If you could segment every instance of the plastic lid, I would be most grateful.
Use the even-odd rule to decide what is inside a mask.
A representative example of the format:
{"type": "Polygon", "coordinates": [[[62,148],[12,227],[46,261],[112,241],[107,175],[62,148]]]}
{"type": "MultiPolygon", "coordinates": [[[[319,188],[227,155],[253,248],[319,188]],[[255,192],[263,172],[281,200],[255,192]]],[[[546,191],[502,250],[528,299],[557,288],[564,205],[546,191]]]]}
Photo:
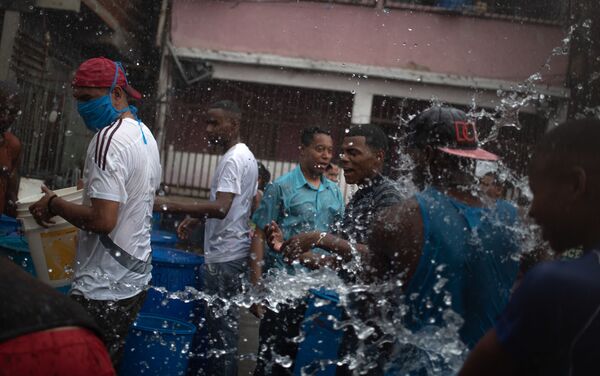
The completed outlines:
{"type": "Polygon", "coordinates": [[[154,243],[166,243],[175,244],[178,240],[177,235],[173,233],[165,231],[152,231],[151,236],[151,242],[154,243]]]}
{"type": "Polygon", "coordinates": [[[200,265],[204,263],[204,257],[193,253],[166,247],[152,246],[152,262],[164,263],[169,264],[192,265],[200,265]]]}
{"type": "Polygon", "coordinates": [[[163,334],[186,335],[193,335],[196,331],[196,327],[192,324],[172,318],[140,313],[134,323],[134,328],[142,331],[157,332],[163,334]]]}
{"type": "MultiPolygon", "coordinates": [[[[83,196],[83,190],[79,190],[74,186],[53,191],[57,196],[67,201],[76,201],[80,200],[83,196]]],[[[25,197],[19,199],[17,203],[18,211],[24,211],[28,212],[28,209],[30,205],[36,202],[45,195],[42,193],[37,194],[25,197]]]]}
{"type": "Polygon", "coordinates": [[[339,296],[334,290],[330,290],[325,288],[320,288],[319,290],[313,289],[308,290],[314,295],[322,299],[331,301],[335,303],[340,303],[339,296]]]}
{"type": "Polygon", "coordinates": [[[14,235],[8,234],[10,235],[0,236],[0,248],[3,248],[18,252],[23,252],[28,253],[30,252],[28,244],[26,238],[19,235],[14,235]]]}

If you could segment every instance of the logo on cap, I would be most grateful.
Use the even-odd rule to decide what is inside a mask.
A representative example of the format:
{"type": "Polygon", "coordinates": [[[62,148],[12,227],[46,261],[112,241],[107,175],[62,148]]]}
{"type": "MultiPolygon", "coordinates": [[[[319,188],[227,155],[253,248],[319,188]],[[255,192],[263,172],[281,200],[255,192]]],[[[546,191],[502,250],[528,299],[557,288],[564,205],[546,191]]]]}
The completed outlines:
{"type": "Polygon", "coordinates": [[[459,144],[463,143],[467,143],[471,144],[477,142],[477,133],[474,124],[464,121],[455,121],[454,123],[456,140],[459,144]]]}

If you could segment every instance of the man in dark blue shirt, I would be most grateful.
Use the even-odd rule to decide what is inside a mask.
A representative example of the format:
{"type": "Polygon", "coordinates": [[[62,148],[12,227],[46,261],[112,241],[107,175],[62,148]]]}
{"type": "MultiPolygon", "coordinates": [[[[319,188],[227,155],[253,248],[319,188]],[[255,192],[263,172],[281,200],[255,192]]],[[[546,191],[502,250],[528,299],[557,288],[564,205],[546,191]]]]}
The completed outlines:
{"type": "Polygon", "coordinates": [[[600,154],[597,143],[600,138],[600,120],[585,119],[566,123],[550,131],[538,146],[532,162],[529,177],[534,199],[529,213],[542,228],[543,236],[558,254],[573,248],[582,247],[585,254],[577,260],[548,262],[539,265],[528,272],[493,329],[489,331],[472,352],[461,370],[461,375],[600,375],[600,364],[597,359],[600,343],[600,211],[600,154]]]}

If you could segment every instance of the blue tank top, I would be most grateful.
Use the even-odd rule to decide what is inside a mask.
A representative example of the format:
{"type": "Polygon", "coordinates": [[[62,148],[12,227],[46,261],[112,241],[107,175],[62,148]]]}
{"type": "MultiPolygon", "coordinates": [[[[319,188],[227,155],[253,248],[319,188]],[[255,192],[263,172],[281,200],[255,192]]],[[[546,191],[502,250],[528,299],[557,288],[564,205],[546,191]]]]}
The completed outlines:
{"type": "Polygon", "coordinates": [[[406,317],[406,326],[413,331],[421,329],[428,325],[445,325],[443,321],[443,312],[450,308],[465,320],[459,332],[462,341],[470,348],[492,327],[508,301],[511,289],[518,271],[518,253],[521,249],[517,229],[520,223],[516,208],[506,201],[498,200],[493,207],[472,207],[451,198],[433,188],[429,188],[416,196],[423,220],[424,232],[424,243],[419,264],[405,291],[405,302],[410,309],[406,317]]]}

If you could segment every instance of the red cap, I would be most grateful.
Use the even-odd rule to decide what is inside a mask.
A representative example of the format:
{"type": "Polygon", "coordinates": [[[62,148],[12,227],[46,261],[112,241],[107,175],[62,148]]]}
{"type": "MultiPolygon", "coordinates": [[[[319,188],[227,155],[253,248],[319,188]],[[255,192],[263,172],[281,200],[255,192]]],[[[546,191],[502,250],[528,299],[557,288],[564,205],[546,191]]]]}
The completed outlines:
{"type": "Polygon", "coordinates": [[[118,71],[118,73],[115,85],[120,87],[131,97],[138,100],[143,97],[140,93],[128,84],[123,67],[118,63],[103,57],[99,57],[86,60],[80,65],[76,72],[72,82],[72,86],[87,87],[110,88],[115,80],[115,72],[118,71]]]}

